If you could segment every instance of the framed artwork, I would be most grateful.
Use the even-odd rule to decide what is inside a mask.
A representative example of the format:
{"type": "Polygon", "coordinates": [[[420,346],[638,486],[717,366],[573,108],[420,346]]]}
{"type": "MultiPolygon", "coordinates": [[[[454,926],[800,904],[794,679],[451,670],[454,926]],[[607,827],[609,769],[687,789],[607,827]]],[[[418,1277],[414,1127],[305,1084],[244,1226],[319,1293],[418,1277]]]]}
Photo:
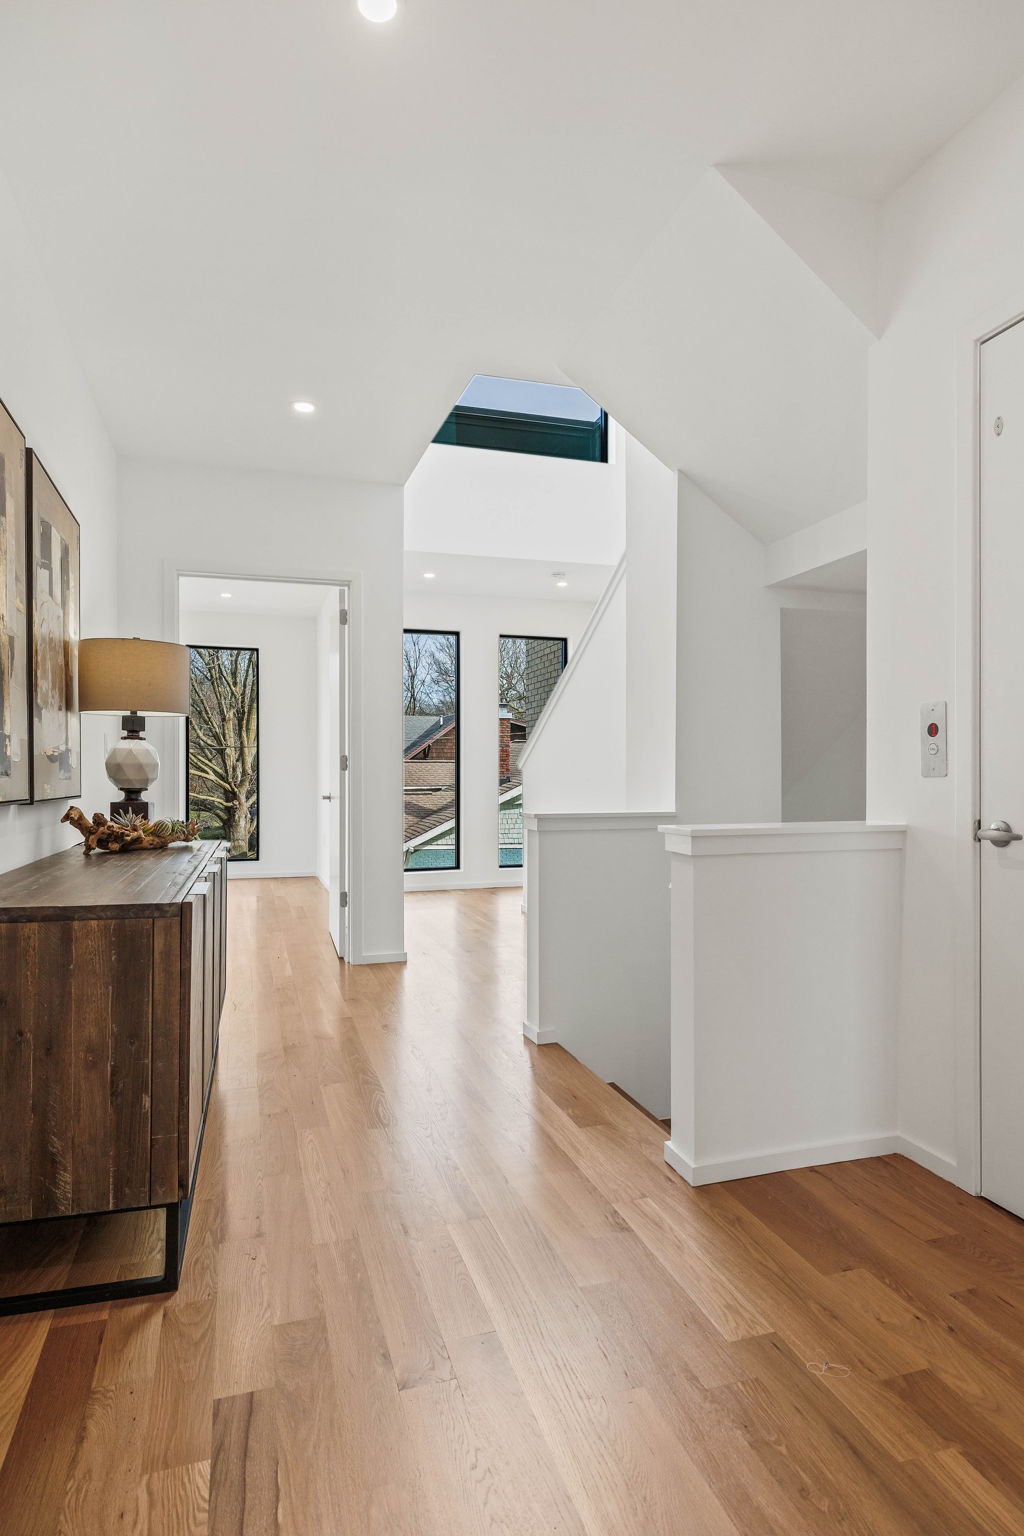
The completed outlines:
{"type": "Polygon", "coordinates": [[[31,799],[31,762],[30,644],[28,526],[26,511],[26,440],[5,407],[0,402],[0,804],[25,803],[31,799]]]}
{"type": "Polygon", "coordinates": [[[229,861],[256,861],[259,857],[259,651],[250,647],[190,646],[190,713],[187,725],[187,817],[200,820],[202,838],[226,840],[230,844],[229,861]]]}
{"type": "Polygon", "coordinates": [[[28,451],[29,524],[31,529],[33,694],[33,799],[37,802],[81,796],[80,717],[78,707],[78,656],[80,589],[80,532],[78,523],[35,454],[28,451]]]}

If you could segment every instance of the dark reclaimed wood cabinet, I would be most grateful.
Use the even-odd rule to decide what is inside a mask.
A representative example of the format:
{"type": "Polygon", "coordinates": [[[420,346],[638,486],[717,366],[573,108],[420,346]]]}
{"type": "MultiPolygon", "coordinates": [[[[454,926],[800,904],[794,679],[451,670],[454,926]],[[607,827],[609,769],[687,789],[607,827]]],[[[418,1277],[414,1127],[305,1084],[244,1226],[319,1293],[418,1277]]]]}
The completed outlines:
{"type": "MultiPolygon", "coordinates": [[[[176,1286],[214,1064],[226,981],[227,844],[209,842],[154,852],[84,855],[74,848],[0,876],[0,1224],[163,1206],[168,1211],[165,1273],[146,1280],[104,1286],[106,1297],[170,1289],[176,1286]]],[[[93,1286],[88,1297],[68,1291],[3,1302],[4,1311],[59,1304],[54,1298],[96,1299],[93,1286]]]]}

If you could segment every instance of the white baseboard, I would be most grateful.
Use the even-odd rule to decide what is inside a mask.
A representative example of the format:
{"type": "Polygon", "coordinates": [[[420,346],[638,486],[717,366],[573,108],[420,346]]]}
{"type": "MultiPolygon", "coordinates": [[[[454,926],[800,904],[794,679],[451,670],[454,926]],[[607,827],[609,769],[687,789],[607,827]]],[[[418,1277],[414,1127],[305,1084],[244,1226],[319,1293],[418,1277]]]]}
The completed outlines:
{"type": "Polygon", "coordinates": [[[540,1029],[528,1020],[523,1021],[523,1033],[525,1037],[535,1044],[542,1045],[557,1043],[557,1031],[550,1029],[540,1029]]]}
{"type": "Polygon", "coordinates": [[[365,952],[356,958],[354,955],[350,963],[363,965],[386,964],[404,964],[408,961],[407,951],[399,952],[365,952]]]}
{"type": "Polygon", "coordinates": [[[903,1150],[895,1134],[801,1147],[797,1147],[697,1164],[692,1163],[670,1139],[664,1145],[664,1160],[689,1183],[696,1186],[837,1162],[888,1155],[903,1150]]]}
{"type": "Polygon", "coordinates": [[[292,871],[267,869],[245,864],[241,861],[234,863],[229,860],[227,866],[229,880],[240,879],[283,879],[316,878],[315,871],[306,870],[292,871]]]}
{"type": "Polygon", "coordinates": [[[894,1150],[940,1177],[952,1183],[957,1183],[957,1165],[955,1161],[903,1135],[896,1135],[894,1150]]]}
{"type": "Polygon", "coordinates": [[[517,877],[476,880],[458,878],[429,880],[421,884],[414,873],[406,877],[405,894],[428,892],[516,888],[522,886],[523,882],[521,873],[517,877]]]}

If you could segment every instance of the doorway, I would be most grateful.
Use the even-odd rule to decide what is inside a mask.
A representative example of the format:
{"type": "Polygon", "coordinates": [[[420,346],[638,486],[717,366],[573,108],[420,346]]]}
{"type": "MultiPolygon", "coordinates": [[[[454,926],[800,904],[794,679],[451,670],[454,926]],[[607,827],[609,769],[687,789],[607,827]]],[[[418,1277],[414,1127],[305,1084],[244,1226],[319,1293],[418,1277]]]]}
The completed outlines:
{"type": "Polygon", "coordinates": [[[177,793],[182,812],[200,819],[203,836],[227,839],[231,849],[228,868],[231,878],[317,878],[328,892],[328,928],[339,958],[351,959],[349,855],[349,734],[348,589],[338,584],[182,574],[177,581],[178,637],[192,650],[192,713],[178,759],[185,766],[177,793]]]}
{"type": "Polygon", "coordinates": [[[981,344],[979,436],[979,787],[976,831],[980,912],[980,988],[981,1194],[1024,1218],[1024,835],[1024,726],[1019,705],[1024,657],[1024,519],[1020,516],[1024,489],[1024,323],[1018,322],[981,344]]]}

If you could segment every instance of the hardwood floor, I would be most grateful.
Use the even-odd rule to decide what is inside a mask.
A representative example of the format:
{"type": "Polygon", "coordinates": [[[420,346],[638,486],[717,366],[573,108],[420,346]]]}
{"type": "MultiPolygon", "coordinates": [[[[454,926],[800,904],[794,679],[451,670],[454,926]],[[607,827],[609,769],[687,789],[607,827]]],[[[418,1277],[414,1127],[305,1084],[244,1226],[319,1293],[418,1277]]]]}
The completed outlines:
{"type": "Polygon", "coordinates": [[[340,968],[326,936],[323,892],[310,880],[232,884],[230,991],[184,1280],[175,1298],[0,1321],[0,1528],[6,1536],[271,1536],[452,1536],[485,1532],[606,1536],[799,1536],[838,1531],[874,1536],[1021,1536],[1024,1526],[1024,1225],[896,1157],[690,1190],[662,1163],[662,1129],[556,1047],[534,1048],[521,1038],[522,921],[515,891],[413,896],[408,900],[409,967],[340,968]]]}

